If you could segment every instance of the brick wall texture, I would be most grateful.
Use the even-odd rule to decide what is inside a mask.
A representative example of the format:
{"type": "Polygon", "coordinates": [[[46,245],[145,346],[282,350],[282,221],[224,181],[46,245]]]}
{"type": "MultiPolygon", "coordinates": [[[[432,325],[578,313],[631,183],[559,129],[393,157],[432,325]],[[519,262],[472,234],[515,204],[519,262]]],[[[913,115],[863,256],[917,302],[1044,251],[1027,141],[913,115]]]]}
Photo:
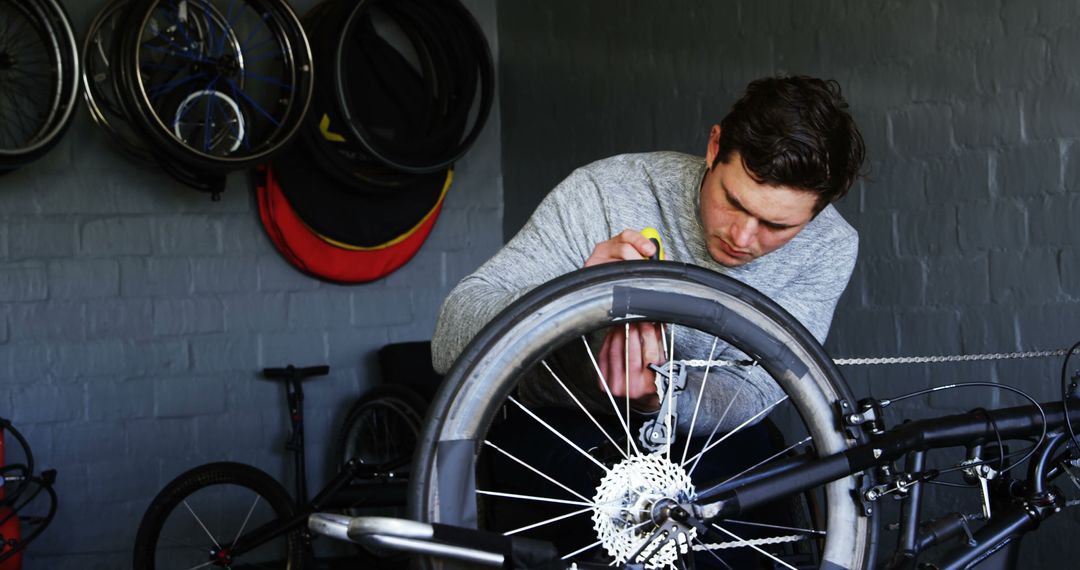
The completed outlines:
{"type": "MultiPolygon", "coordinates": [[[[220,203],[175,182],[156,168],[126,160],[94,126],[80,99],[76,120],[58,147],[44,158],[0,179],[0,416],[11,419],[32,444],[39,467],[57,469],[60,508],[55,521],[29,552],[26,569],[113,570],[130,567],[130,550],[139,518],[157,491],[180,472],[208,461],[231,460],[254,463],[291,485],[282,448],[287,431],[283,388],[257,378],[257,371],[266,366],[330,364],[332,375],[306,384],[309,484],[325,482],[337,425],[354,398],[379,380],[375,351],[386,343],[429,339],[440,300],[461,277],[491,255],[501,243],[502,198],[498,107],[472,151],[456,165],[455,179],[434,232],[414,259],[388,278],[359,286],[330,285],[298,273],[277,254],[259,225],[257,210],[242,173],[233,174],[220,203]]],[[[106,0],[66,0],[80,43],[92,18],[106,0]]],[[[466,0],[497,50],[495,3],[489,0],[466,0]]],[[[294,0],[289,3],[301,14],[317,2],[294,0]]]]}
{"type": "MultiPolygon", "coordinates": [[[[709,126],[717,123],[749,80],[774,73],[802,73],[837,79],[868,144],[869,174],[839,207],[861,234],[861,247],[856,272],[838,308],[827,348],[835,357],[952,354],[1065,348],[1080,338],[1080,240],[1075,230],[1080,213],[1080,12],[1078,3],[1055,0],[840,0],[606,1],[536,0],[501,4],[499,14],[503,174],[507,190],[504,232],[512,235],[547,191],[575,167],[612,154],[663,149],[703,154],[709,126]]],[[[965,380],[988,380],[1015,385],[1044,400],[1059,396],[1060,359],[977,364],[847,368],[844,372],[857,395],[891,396],[926,387],[965,380]]],[[[1080,555],[1072,513],[1052,519],[1025,544],[1022,568],[1071,567],[1080,555]]],[[[941,392],[927,399],[907,401],[892,420],[1022,402],[1014,397],[985,390],[941,392]]],[[[935,497],[932,503],[953,510],[952,493],[935,497]]],[[[944,465],[956,456],[943,453],[930,463],[944,465]]],[[[27,284],[24,296],[40,295],[40,286],[27,284]]],[[[22,275],[34,285],[46,277],[22,275]]],[[[963,509],[979,510],[968,496],[963,509]]],[[[884,534],[884,545],[893,544],[894,534],[884,534]]]]}

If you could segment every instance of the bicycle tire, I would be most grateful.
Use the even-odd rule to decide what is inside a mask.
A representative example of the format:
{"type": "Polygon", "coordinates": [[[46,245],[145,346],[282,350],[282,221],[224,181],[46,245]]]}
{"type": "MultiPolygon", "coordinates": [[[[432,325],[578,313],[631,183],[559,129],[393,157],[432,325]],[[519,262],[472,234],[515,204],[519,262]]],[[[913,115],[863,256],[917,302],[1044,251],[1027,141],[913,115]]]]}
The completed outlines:
{"type": "Polygon", "coordinates": [[[0,2],[0,11],[16,10],[22,13],[26,21],[10,23],[9,29],[20,29],[26,34],[34,33],[37,37],[0,36],[0,94],[7,88],[5,109],[0,113],[0,125],[6,125],[0,132],[0,170],[11,170],[25,165],[49,152],[60,140],[72,121],[76,98],[79,91],[79,60],[77,43],[67,10],[56,0],[37,0],[29,2],[0,2]],[[35,84],[43,74],[48,76],[45,94],[34,93],[35,84]],[[39,52],[25,51],[37,45],[43,47],[39,52]],[[36,74],[32,66],[36,63],[44,63],[36,74]],[[18,121],[10,115],[21,112],[22,117],[18,121]],[[30,113],[24,108],[26,104],[31,106],[30,113]],[[43,105],[48,108],[34,108],[43,105]]]}
{"type": "MultiPolygon", "coordinates": [[[[432,403],[411,470],[408,513],[414,520],[473,526],[485,526],[484,500],[476,494],[477,467],[487,431],[522,373],[535,365],[551,350],[592,331],[631,321],[669,322],[707,332],[755,358],[785,392],[812,437],[818,454],[829,454],[845,450],[863,438],[841,429],[834,406],[839,402],[854,402],[843,378],[823,349],[798,321],[770,299],[737,280],[700,268],[676,263],[635,261],[607,264],[573,272],[538,287],[506,308],[474,338],[457,360],[432,403]]],[[[821,491],[826,510],[820,562],[821,568],[866,568],[872,566],[877,537],[876,512],[867,516],[853,498],[857,483],[853,476],[826,485],[821,491]]],[[[428,566],[437,566],[437,561],[428,559],[428,566]]]]}
{"type": "Polygon", "coordinates": [[[412,455],[421,430],[426,406],[424,399],[409,388],[390,384],[381,384],[368,391],[350,408],[339,434],[337,447],[341,466],[353,458],[366,465],[378,465],[387,464],[412,455]]]}
{"type": "MultiPolygon", "coordinates": [[[[242,533],[270,521],[294,516],[297,511],[292,499],[279,482],[253,466],[230,462],[217,462],[196,467],[180,475],[163,488],[150,504],[138,527],[134,545],[133,566],[135,570],[157,570],[169,567],[165,562],[184,555],[189,567],[212,562],[216,556],[221,566],[227,565],[233,543],[242,533]],[[180,549],[169,549],[172,544],[179,545],[180,549]]],[[[250,552],[231,558],[230,565],[241,559],[248,562],[273,562],[276,568],[299,570],[303,562],[301,525],[297,525],[250,552]]]]}

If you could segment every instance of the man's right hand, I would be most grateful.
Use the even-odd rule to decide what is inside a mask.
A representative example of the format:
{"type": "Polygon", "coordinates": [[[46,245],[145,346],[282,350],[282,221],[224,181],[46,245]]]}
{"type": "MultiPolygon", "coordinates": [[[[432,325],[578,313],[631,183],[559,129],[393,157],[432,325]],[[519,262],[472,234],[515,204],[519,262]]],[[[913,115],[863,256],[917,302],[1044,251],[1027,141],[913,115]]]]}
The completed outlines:
{"type": "Polygon", "coordinates": [[[636,260],[647,259],[656,252],[656,245],[637,230],[626,229],[613,237],[596,245],[592,253],[585,261],[584,267],[625,260],[636,260]]]}

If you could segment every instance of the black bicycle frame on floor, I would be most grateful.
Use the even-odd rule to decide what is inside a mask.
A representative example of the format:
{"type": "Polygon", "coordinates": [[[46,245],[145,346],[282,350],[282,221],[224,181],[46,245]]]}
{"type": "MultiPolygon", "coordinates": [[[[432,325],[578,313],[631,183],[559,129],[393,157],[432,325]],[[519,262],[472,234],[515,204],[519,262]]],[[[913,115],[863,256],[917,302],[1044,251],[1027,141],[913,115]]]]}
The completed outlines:
{"type": "MultiPolygon", "coordinates": [[[[801,457],[768,466],[768,471],[747,474],[735,480],[702,490],[693,504],[680,505],[692,519],[704,524],[738,516],[742,512],[782,497],[795,495],[820,485],[862,472],[886,474],[878,487],[907,495],[901,523],[899,544],[891,565],[895,568],[914,568],[917,556],[928,548],[968,533],[968,544],[946,554],[941,561],[930,567],[943,569],[964,568],[983,560],[983,568],[1011,568],[1008,560],[1023,534],[1037,528],[1041,522],[1065,506],[1063,496],[1050,486],[1048,482],[1067,471],[1061,463],[1077,457],[1075,445],[1069,445],[1069,436],[1060,430],[1065,426],[1065,411],[1062,402],[1042,404],[1042,414],[1034,405],[995,410],[977,410],[966,413],[905,423],[890,430],[871,435],[870,441],[834,455],[813,459],[801,457]],[[1045,428],[1047,435],[1033,452],[1025,481],[1017,486],[996,489],[998,508],[981,528],[973,533],[969,524],[973,517],[955,514],[931,522],[920,532],[921,483],[937,476],[937,471],[923,471],[923,459],[927,450],[964,446],[970,448],[1010,439],[1041,436],[1045,428]],[[904,473],[896,473],[891,467],[894,460],[907,457],[904,473]],[[1001,557],[1001,562],[985,560],[993,556],[1001,557]]],[[[866,483],[853,500],[863,501],[868,507],[883,494],[866,483]]],[[[1072,423],[1080,423],[1080,406],[1075,406],[1068,411],[1072,423]]],[[[996,470],[1003,468],[992,454],[988,463],[996,470]]]]}

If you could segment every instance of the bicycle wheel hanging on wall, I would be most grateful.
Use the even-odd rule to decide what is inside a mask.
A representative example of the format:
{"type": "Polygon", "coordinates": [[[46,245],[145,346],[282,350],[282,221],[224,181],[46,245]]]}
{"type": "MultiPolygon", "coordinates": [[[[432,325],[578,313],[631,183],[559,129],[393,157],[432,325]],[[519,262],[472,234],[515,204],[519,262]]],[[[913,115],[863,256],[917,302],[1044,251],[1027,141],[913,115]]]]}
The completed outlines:
{"type": "Polygon", "coordinates": [[[109,68],[123,115],[162,166],[179,179],[190,172],[220,192],[225,173],[262,162],[278,151],[294,136],[307,110],[313,90],[311,52],[304,32],[295,14],[283,0],[131,0],[123,17],[119,37],[113,38],[112,64],[109,68]]]}
{"type": "Polygon", "coordinates": [[[0,173],[20,167],[42,156],[55,146],[70,123],[78,89],[79,61],[75,39],[67,12],[57,0],[0,0],[0,173]]]}
{"type": "Polygon", "coordinates": [[[303,137],[324,170],[346,184],[365,192],[392,191],[408,181],[405,175],[442,172],[466,153],[479,135],[490,112],[494,94],[494,67],[486,38],[473,16],[456,0],[425,2],[406,0],[390,2],[329,0],[315,7],[305,17],[305,25],[314,41],[319,88],[303,137]]]}

